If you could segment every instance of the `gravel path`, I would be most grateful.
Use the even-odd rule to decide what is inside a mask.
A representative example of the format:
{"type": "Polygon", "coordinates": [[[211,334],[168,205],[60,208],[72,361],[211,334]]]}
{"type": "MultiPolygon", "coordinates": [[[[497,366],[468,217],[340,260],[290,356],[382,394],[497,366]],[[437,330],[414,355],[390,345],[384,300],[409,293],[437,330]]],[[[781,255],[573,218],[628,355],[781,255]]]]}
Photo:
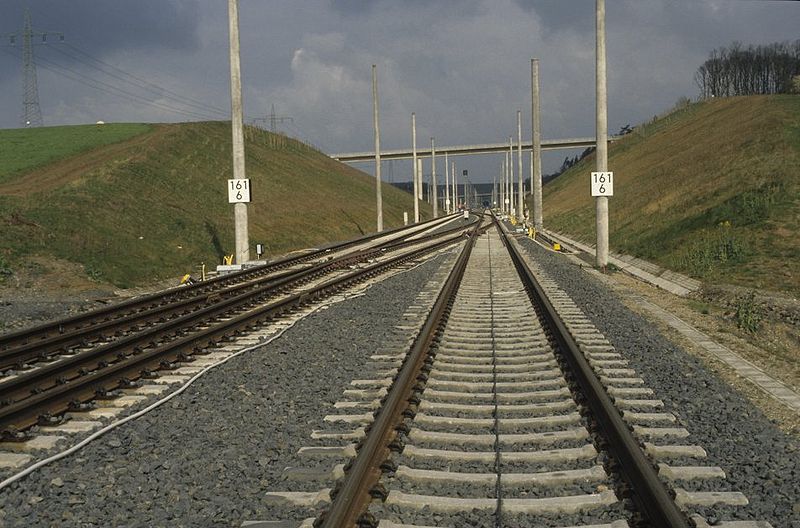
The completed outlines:
{"type": "Polygon", "coordinates": [[[691,433],[689,442],[703,446],[708,452],[707,463],[721,466],[728,474],[724,487],[731,491],[741,491],[750,499],[750,506],[734,510],[746,519],[768,520],[775,527],[800,527],[800,441],[783,433],[743,396],[721,380],[698,359],[690,355],[663,336],[642,317],[632,312],[611,292],[598,281],[561,256],[545,250],[531,241],[524,238],[521,243],[585,312],[645,381],[665,403],[666,410],[674,413],[691,433]]]}
{"type": "Polygon", "coordinates": [[[312,429],[321,427],[322,419],[379,344],[385,331],[403,312],[443,260],[439,258],[373,286],[363,295],[312,314],[271,344],[238,357],[212,371],[171,402],[97,440],[78,453],[42,469],[0,493],[0,526],[99,526],[239,526],[242,520],[270,518],[269,508],[262,501],[266,490],[282,488],[280,474],[299,446],[306,445],[312,429]]]}

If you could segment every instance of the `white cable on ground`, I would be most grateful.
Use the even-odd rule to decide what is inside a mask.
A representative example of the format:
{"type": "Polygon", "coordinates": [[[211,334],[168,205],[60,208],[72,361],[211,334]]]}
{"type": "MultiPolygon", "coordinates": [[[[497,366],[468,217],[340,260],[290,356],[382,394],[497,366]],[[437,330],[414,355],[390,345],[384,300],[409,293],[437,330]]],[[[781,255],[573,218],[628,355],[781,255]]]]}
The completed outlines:
{"type": "Polygon", "coordinates": [[[39,468],[66,457],[81,449],[89,443],[110,431],[119,427],[124,424],[145,414],[167,402],[183,392],[199,378],[212,369],[244,353],[268,344],[279,337],[301,319],[300,318],[262,343],[245,348],[205,368],[194,376],[174,392],[133,414],[112,423],[96,431],[82,441],[63,451],[33,464],[22,471],[0,482],[0,490],[28,475],[39,468]]]}
{"type": "MultiPolygon", "coordinates": [[[[40,468],[73,454],[101,436],[159,407],[183,392],[198,379],[209,371],[244,353],[269,344],[281,336],[298,322],[320,309],[325,308],[339,301],[320,304],[310,311],[273,335],[268,339],[255,345],[244,348],[217,362],[208,366],[196,374],[183,385],[172,393],[135,413],[114,422],[96,431],[78,443],[67,449],[37,462],[17,473],[0,482],[0,490],[36,471],[40,468]]],[[[427,255],[417,265],[407,269],[398,270],[398,273],[391,275],[398,275],[414,270],[429,260],[427,255]]],[[[368,289],[379,281],[367,283],[364,290],[368,289]]],[[[349,297],[344,294],[340,300],[344,300],[349,297]]],[[[434,252],[430,257],[436,256],[438,252],[434,252]]],[[[363,290],[359,293],[363,295],[363,290]]]]}

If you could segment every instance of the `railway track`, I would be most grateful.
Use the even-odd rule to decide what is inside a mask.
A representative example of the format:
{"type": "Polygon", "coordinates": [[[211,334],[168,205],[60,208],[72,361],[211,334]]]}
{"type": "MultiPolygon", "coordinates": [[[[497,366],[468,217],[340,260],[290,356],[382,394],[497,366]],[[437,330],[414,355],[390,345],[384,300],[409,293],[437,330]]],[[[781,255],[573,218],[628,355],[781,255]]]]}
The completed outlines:
{"type": "Polygon", "coordinates": [[[69,412],[91,411],[95,399],[109,400],[138,385],[137,380],[146,380],[183,367],[200,356],[212,353],[217,346],[290,312],[433,251],[460,241],[466,228],[462,225],[446,226],[455,219],[452,217],[362,239],[301,256],[190,287],[150,296],[0,338],[0,359],[5,365],[26,366],[26,370],[7,372],[0,380],[0,432],[3,442],[30,440],[32,425],[52,426],[63,422],[69,412]]]}
{"type": "MultiPolygon", "coordinates": [[[[178,313],[186,313],[228,298],[261,288],[266,285],[281,286],[367,260],[386,251],[401,247],[412,237],[416,240],[436,237],[438,233],[432,233],[453,220],[451,216],[406,228],[400,228],[300,254],[189,285],[132,299],[98,309],[21,330],[0,335],[0,371],[24,369],[29,363],[49,360],[54,356],[127,334],[135,333],[143,328],[166,320],[178,313]]],[[[459,230],[457,226],[442,230],[442,234],[459,230]]]]}
{"type": "Polygon", "coordinates": [[[765,528],[770,523],[719,519],[739,519],[747,500],[743,493],[724,491],[724,469],[702,465],[703,448],[686,442],[690,434],[677,421],[574,303],[521,252],[513,238],[497,227],[469,241],[440,290],[424,290],[385,349],[377,351],[364,379],[355,380],[325,420],[328,427],[312,434],[312,444],[299,449],[311,467],[287,469],[288,491],[269,491],[267,498],[279,520],[265,526],[422,528],[453,526],[507,527],[538,526],[613,528],[648,526],[660,527],[723,526],[734,528],[765,528]]]}

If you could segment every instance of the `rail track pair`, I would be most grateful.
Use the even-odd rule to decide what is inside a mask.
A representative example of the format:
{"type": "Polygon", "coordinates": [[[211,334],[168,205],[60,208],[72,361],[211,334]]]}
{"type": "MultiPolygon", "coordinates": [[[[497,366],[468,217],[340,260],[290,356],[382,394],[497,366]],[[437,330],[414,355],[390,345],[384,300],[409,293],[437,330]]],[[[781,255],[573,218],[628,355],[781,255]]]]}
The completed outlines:
{"type": "MultiPolygon", "coordinates": [[[[584,315],[553,282],[539,277],[514,238],[496,220],[476,228],[437,295],[425,307],[411,348],[379,350],[370,366],[375,376],[355,381],[326,420],[329,428],[311,435],[318,446],[303,447],[298,453],[310,457],[333,457],[342,462],[331,471],[289,469],[286,476],[290,491],[270,490],[266,499],[275,506],[278,527],[337,527],[424,528],[454,526],[548,526],[605,528],[706,526],[704,514],[712,507],[731,508],[748,502],[738,492],[698,491],[708,479],[725,478],[721,468],[691,465],[689,458],[702,456],[700,447],[671,444],[689,433],[672,425],[674,415],[658,411],[664,403],[657,400],[584,315]],[[298,511],[313,513],[314,517],[296,518],[298,511]]],[[[722,526],[745,528],[768,527],[768,523],[753,521],[733,522],[722,526]]]]}
{"type": "Polygon", "coordinates": [[[362,238],[194,284],[134,299],[50,323],[0,336],[0,407],[0,441],[24,441],[30,437],[31,426],[60,424],[67,412],[88,409],[96,398],[109,398],[138,382],[191,361],[196,356],[207,353],[220,343],[309,303],[331,295],[346,287],[460,240],[465,230],[464,223],[452,216],[445,218],[362,238]]]}
{"type": "MultiPolygon", "coordinates": [[[[334,429],[312,436],[323,443],[356,442],[352,445],[303,448],[302,453],[340,456],[343,462],[327,476],[331,489],[270,492],[266,498],[314,513],[314,517],[275,526],[374,527],[487,526],[704,527],[703,507],[740,505],[747,502],[741,494],[685,490],[675,483],[725,477],[720,468],[686,465],[686,460],[700,455],[701,448],[644,441],[689,436],[685,429],[662,426],[675,416],[655,411],[663,406],[565,294],[552,281],[544,280],[515,241],[496,221],[481,217],[467,226],[452,216],[441,220],[351,241],[195,285],[145,297],[0,338],[0,429],[5,440],[28,440],[33,426],[58,423],[68,411],[90,408],[94,399],[113,397],[117,391],[204,354],[222,342],[409,261],[454,244],[464,246],[440,289],[421,297],[411,349],[385,350],[374,357],[379,379],[357,380],[328,420],[334,429]],[[666,454],[679,462],[670,466],[659,461],[666,454]]],[[[746,521],[722,524],[734,528],[764,528],[770,524],[746,521]]]]}

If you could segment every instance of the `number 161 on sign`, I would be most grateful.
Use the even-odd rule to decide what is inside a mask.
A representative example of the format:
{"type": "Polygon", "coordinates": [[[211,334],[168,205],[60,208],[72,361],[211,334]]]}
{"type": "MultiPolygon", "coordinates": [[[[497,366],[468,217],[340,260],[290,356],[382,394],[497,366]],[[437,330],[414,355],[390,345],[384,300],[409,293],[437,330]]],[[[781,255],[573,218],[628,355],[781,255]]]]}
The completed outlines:
{"type": "Polygon", "coordinates": [[[251,201],[250,194],[250,179],[228,179],[228,199],[229,203],[247,203],[251,201]]]}
{"type": "Polygon", "coordinates": [[[613,172],[591,172],[591,194],[593,197],[604,196],[613,196],[613,172]]]}

